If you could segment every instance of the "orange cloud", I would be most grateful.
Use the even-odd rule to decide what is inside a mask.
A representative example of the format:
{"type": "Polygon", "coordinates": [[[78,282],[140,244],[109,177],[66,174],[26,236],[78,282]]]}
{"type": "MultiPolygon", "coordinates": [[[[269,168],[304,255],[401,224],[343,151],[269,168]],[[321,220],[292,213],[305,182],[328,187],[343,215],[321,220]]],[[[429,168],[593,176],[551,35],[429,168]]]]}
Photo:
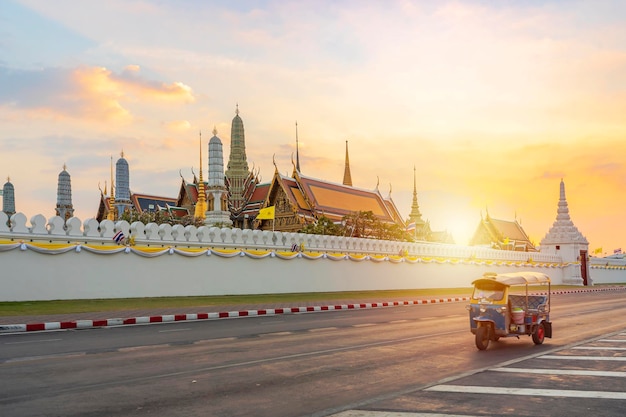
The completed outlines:
{"type": "Polygon", "coordinates": [[[0,80],[6,81],[7,88],[0,92],[0,107],[10,110],[14,119],[19,112],[30,118],[52,119],[59,118],[73,118],[119,124],[127,124],[134,120],[136,114],[141,113],[141,106],[163,103],[173,104],[193,102],[195,98],[190,87],[180,82],[166,83],[144,79],[140,75],[140,68],[136,65],[129,65],[118,75],[106,68],[82,66],[74,69],[54,68],[32,71],[6,70],[0,67],[0,80]],[[131,111],[131,102],[134,106],[131,111]]]}

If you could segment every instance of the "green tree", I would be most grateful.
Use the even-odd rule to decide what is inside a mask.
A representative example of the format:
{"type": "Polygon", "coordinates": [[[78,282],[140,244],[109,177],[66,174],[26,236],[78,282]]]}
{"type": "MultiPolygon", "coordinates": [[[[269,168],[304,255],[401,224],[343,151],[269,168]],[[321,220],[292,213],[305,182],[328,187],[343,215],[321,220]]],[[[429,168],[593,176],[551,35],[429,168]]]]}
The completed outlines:
{"type": "Polygon", "coordinates": [[[316,222],[308,224],[302,229],[301,228],[301,233],[314,234],[339,236],[343,235],[344,230],[341,226],[334,223],[328,218],[322,215],[316,222]]]}

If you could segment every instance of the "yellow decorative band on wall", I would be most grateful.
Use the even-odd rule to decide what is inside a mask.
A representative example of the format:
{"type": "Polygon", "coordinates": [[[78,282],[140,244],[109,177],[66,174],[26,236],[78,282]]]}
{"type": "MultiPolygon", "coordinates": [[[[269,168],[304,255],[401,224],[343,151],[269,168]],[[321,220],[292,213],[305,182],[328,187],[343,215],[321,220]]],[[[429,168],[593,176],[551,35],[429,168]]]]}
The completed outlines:
{"type": "MultiPolygon", "coordinates": [[[[483,266],[501,266],[551,268],[561,268],[573,265],[580,265],[580,262],[564,263],[535,262],[531,260],[523,261],[451,258],[408,255],[389,255],[333,253],[310,251],[270,250],[244,249],[159,247],[141,246],[99,245],[92,244],[33,242],[17,242],[4,240],[0,242],[0,253],[15,250],[25,251],[30,250],[40,254],[55,255],[74,251],[79,253],[83,250],[91,253],[105,255],[122,253],[127,254],[133,254],[148,258],[175,254],[188,257],[209,256],[213,255],[223,258],[246,257],[254,259],[263,259],[269,257],[287,260],[302,258],[310,260],[327,259],[336,261],[345,260],[356,262],[369,261],[376,262],[407,263],[411,264],[422,263],[430,263],[456,265],[461,264],[483,266]]],[[[626,266],[590,265],[591,268],[615,269],[626,269],[626,266]]]]}
{"type": "Polygon", "coordinates": [[[621,270],[626,270],[626,265],[590,265],[590,268],[595,269],[602,269],[621,270]]]}

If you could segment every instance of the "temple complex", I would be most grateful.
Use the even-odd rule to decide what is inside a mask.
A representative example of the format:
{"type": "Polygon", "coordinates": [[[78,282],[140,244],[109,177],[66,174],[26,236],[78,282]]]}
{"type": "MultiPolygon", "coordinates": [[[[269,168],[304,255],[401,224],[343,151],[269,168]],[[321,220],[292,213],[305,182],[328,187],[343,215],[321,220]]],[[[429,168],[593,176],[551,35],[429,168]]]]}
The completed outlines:
{"type": "MultiPolygon", "coordinates": [[[[111,156],[110,183],[100,190],[100,201],[95,219],[99,222],[105,219],[116,221],[127,211],[139,214],[165,212],[172,218],[212,226],[297,232],[324,217],[337,224],[347,216],[370,212],[380,222],[407,230],[407,224],[413,225],[414,240],[448,243],[454,243],[448,232],[433,232],[428,221],[423,220],[417,200],[416,173],[414,167],[414,180],[413,201],[409,217],[405,222],[391,196],[391,185],[388,196],[382,195],[377,184],[373,190],[353,186],[347,140],[345,144],[345,160],[342,183],[334,182],[311,177],[301,172],[298,136],[298,126],[296,121],[296,162],[291,176],[281,175],[274,161],[275,171],[270,182],[261,183],[258,171],[249,168],[246,153],[244,124],[237,105],[231,128],[230,156],[225,171],[222,141],[214,127],[208,146],[208,180],[204,179],[202,134],[199,135],[199,179],[194,172],[192,181],[188,181],[181,175],[181,183],[177,196],[157,196],[130,191],[130,168],[123,151],[114,166],[111,156]],[[266,207],[275,207],[275,217],[271,222],[255,220],[260,210],[266,207]]],[[[73,216],[70,176],[65,166],[58,179],[56,215],[66,220],[73,216]]],[[[14,187],[8,180],[3,189],[3,212],[10,216],[15,213],[14,187]]]]}

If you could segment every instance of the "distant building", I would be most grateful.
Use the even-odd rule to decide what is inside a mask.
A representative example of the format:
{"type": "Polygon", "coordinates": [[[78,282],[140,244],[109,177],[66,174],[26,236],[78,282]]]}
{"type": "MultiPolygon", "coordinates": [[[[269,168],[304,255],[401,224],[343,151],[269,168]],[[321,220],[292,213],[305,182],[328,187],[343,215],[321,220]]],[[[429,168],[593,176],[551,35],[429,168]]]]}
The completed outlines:
{"type": "Polygon", "coordinates": [[[65,220],[67,220],[73,216],[74,210],[72,202],[71,182],[71,178],[64,165],[63,169],[58,176],[57,199],[57,203],[55,208],[55,212],[57,216],[61,217],[65,220]]]}
{"type": "Polygon", "coordinates": [[[3,202],[3,207],[2,211],[10,217],[16,213],[15,206],[15,192],[13,184],[10,182],[10,178],[7,178],[7,182],[4,185],[2,190],[3,202]]]}
{"type": "Polygon", "coordinates": [[[236,114],[232,121],[231,131],[230,155],[225,173],[228,196],[229,209],[234,227],[243,228],[248,227],[244,213],[247,203],[254,193],[256,186],[259,182],[256,176],[249,168],[246,155],[245,138],[245,132],[243,122],[239,114],[239,109],[237,104],[236,114]]]}
{"type": "Polygon", "coordinates": [[[470,246],[486,246],[496,249],[517,251],[530,252],[537,252],[537,250],[520,224],[516,220],[512,221],[501,220],[492,218],[487,211],[485,218],[482,217],[472,238],[469,243],[470,246]]]}
{"type": "Polygon", "coordinates": [[[414,166],[414,181],[413,198],[410,213],[407,222],[407,231],[411,233],[416,241],[424,241],[444,243],[454,243],[454,240],[451,234],[446,231],[431,231],[430,222],[423,219],[420,211],[417,197],[416,176],[416,169],[414,166]]]}
{"type": "Polygon", "coordinates": [[[121,158],[116,162],[116,175],[115,182],[113,176],[112,159],[111,162],[111,177],[110,192],[108,192],[106,182],[104,190],[100,190],[100,199],[96,219],[99,222],[105,219],[118,220],[125,210],[134,210],[138,213],[162,211],[166,211],[175,218],[182,217],[189,214],[187,210],[181,210],[176,205],[178,199],[171,197],[164,197],[138,193],[134,193],[130,191],[129,177],[130,169],[127,161],[122,154],[121,158]],[[120,184],[116,194],[115,183],[120,184]]]}
{"type": "Polygon", "coordinates": [[[217,130],[214,128],[212,137],[209,142],[209,175],[207,187],[207,207],[205,224],[211,226],[215,225],[226,226],[232,225],[231,214],[229,210],[228,197],[228,192],[225,182],[222,141],[217,135],[217,130]]]}
{"type": "MultiPolygon", "coordinates": [[[[288,232],[298,232],[306,225],[315,222],[323,216],[336,223],[340,223],[345,216],[356,213],[371,211],[378,220],[387,224],[396,224],[404,228],[404,221],[390,195],[386,198],[381,195],[377,186],[374,191],[353,187],[350,172],[347,141],[343,183],[340,184],[307,176],[301,173],[298,167],[299,163],[294,165],[292,176],[288,177],[280,174],[276,165],[273,178],[268,188],[263,207],[275,207],[275,216],[274,220],[255,221],[256,227],[263,229],[276,230],[288,232]]],[[[299,160],[299,150],[295,149],[298,162],[299,160]]]]}

